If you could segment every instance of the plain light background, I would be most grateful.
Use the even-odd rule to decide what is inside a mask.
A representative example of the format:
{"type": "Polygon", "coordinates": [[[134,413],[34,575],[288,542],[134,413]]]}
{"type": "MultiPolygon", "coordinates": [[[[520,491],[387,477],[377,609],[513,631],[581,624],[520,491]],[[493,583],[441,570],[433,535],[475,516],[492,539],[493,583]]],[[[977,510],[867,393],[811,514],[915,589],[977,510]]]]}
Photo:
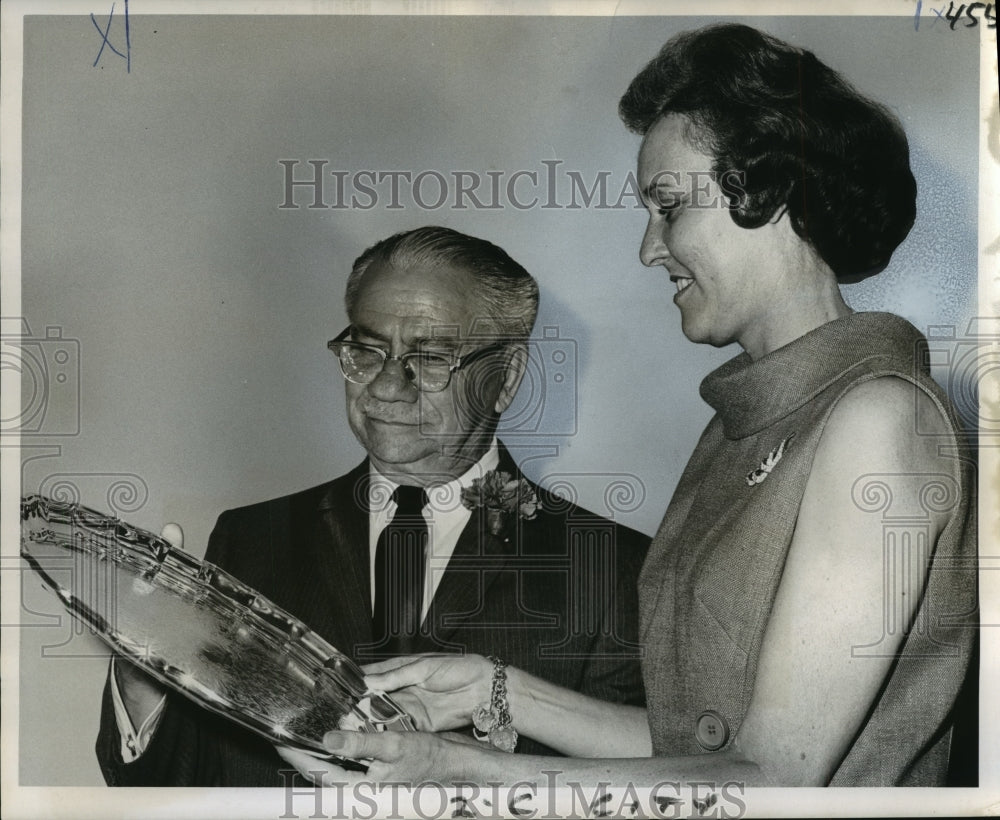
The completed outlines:
{"type": "MultiPolygon", "coordinates": [[[[130,15],[131,67],[107,50],[94,67],[101,39],[88,16],[28,17],[24,28],[22,310],[46,373],[21,401],[39,433],[23,436],[23,492],[76,493],[82,502],[156,531],[167,520],[183,524],[189,550],[200,556],[220,511],[318,484],[352,468],[363,456],[345,421],[341,376],[324,343],[344,327],[343,286],[352,261],[365,247],[395,231],[439,223],[498,242],[538,278],[542,292],[534,369],[520,401],[519,431],[505,437],[529,476],[648,534],[654,531],[709,412],[697,394],[702,376],[738,351],[691,345],[681,334],[670,281],[637,260],[645,216],[628,197],[624,207],[455,209],[451,200],[439,209],[390,208],[386,193],[372,209],[310,209],[311,192],[297,190],[298,209],[284,209],[283,159],[298,159],[297,177],[311,174],[307,160],[327,160],[325,171],[457,171],[547,174],[545,161],[558,161],[556,200],[571,199],[567,171],[578,171],[589,186],[604,171],[613,203],[633,168],[638,142],[617,120],[616,103],[632,77],[673,33],[709,22],[709,18],[251,17],[146,16],[130,15]]],[[[907,128],[919,191],[917,224],[885,274],[844,291],[852,307],[896,311],[936,338],[942,363],[956,356],[975,310],[978,140],[978,35],[910,18],[742,18],[815,53],[896,112],[907,128]]],[[[22,573],[26,628],[21,631],[21,785],[87,785],[103,783],[92,752],[107,655],[96,640],[74,628],[30,573],[22,573]]],[[[961,375],[941,367],[938,378],[966,390],[961,375]]],[[[124,38],[119,16],[108,39],[119,46],[124,38]]]]}

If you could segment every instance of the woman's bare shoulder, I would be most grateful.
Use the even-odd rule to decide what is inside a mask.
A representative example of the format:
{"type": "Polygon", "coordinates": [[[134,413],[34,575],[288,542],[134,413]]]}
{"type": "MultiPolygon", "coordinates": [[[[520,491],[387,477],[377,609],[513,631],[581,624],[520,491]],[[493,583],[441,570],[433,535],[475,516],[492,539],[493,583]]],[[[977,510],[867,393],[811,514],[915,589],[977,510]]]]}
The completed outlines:
{"type": "Polygon", "coordinates": [[[855,465],[878,469],[924,470],[928,469],[954,471],[954,459],[948,456],[954,441],[955,431],[944,409],[926,388],[905,378],[894,376],[882,376],[861,382],[845,392],[831,411],[817,454],[817,460],[829,459],[835,462],[851,459],[855,465]]]}

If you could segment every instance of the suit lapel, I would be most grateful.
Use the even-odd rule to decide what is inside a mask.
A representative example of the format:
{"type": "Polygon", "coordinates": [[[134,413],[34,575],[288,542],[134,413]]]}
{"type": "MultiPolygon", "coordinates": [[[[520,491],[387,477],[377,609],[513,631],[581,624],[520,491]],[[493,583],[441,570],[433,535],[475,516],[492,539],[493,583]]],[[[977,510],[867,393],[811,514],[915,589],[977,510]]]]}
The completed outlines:
{"type": "MultiPolygon", "coordinates": [[[[491,587],[504,570],[506,564],[518,551],[517,540],[522,529],[516,520],[509,521],[505,531],[497,535],[490,533],[487,525],[486,516],[481,508],[476,508],[460,535],[429,609],[425,624],[434,628],[429,638],[435,649],[455,649],[447,643],[457,629],[482,609],[491,587]]],[[[523,477],[506,448],[500,442],[498,469],[518,479],[523,477]]]]}
{"type": "MultiPolygon", "coordinates": [[[[357,468],[333,483],[318,503],[319,524],[316,541],[316,568],[323,580],[323,588],[329,592],[325,608],[331,625],[330,634],[345,644],[337,647],[351,656],[355,655],[355,645],[372,641],[372,613],[369,540],[369,466],[367,460],[357,468]]],[[[506,564],[518,551],[518,540],[522,529],[514,519],[500,536],[489,533],[484,513],[477,508],[460,535],[429,609],[424,626],[435,626],[428,642],[419,647],[422,651],[449,649],[448,640],[468,618],[481,610],[491,587],[504,570],[506,564]]],[[[506,448],[499,444],[499,469],[518,479],[523,478],[506,448]]]]}
{"type": "Polygon", "coordinates": [[[437,650],[447,650],[449,640],[455,631],[481,610],[491,587],[502,572],[505,565],[516,548],[513,539],[495,536],[488,531],[484,515],[477,508],[462,532],[430,606],[424,626],[433,627],[433,632],[428,636],[437,650]]]}
{"type": "Polygon", "coordinates": [[[330,618],[336,633],[345,637],[350,644],[337,647],[353,657],[355,644],[370,642],[372,638],[369,537],[369,469],[367,459],[362,465],[333,483],[318,505],[319,520],[317,551],[317,567],[329,592],[327,604],[330,618]]]}

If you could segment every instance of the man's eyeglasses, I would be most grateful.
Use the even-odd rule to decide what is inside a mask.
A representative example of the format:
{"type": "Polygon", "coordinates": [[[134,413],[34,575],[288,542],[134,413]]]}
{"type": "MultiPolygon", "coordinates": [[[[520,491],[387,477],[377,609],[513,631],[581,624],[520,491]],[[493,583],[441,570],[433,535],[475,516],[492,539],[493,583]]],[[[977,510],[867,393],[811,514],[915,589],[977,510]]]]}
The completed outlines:
{"type": "Polygon", "coordinates": [[[408,352],[398,356],[389,356],[386,351],[378,347],[348,340],[352,328],[348,327],[334,339],[327,342],[327,347],[338,357],[343,375],[347,380],[357,384],[370,384],[382,371],[387,361],[399,361],[407,378],[422,392],[438,392],[444,390],[450,382],[453,373],[486,355],[507,346],[507,342],[499,342],[477,349],[463,356],[451,355],[442,352],[417,350],[408,352]]]}

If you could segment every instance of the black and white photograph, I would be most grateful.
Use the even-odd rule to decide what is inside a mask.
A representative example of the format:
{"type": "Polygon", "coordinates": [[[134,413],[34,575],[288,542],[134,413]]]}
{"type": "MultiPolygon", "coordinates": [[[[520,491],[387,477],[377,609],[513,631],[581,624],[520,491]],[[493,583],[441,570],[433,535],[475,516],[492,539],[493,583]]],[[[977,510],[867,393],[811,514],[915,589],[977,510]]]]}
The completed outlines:
{"type": "Polygon", "coordinates": [[[994,2],[497,2],[20,0],[3,4],[0,173],[2,312],[2,774],[5,818],[210,817],[214,818],[980,816],[1000,805],[999,621],[1000,443],[1000,140],[994,2]]]}

